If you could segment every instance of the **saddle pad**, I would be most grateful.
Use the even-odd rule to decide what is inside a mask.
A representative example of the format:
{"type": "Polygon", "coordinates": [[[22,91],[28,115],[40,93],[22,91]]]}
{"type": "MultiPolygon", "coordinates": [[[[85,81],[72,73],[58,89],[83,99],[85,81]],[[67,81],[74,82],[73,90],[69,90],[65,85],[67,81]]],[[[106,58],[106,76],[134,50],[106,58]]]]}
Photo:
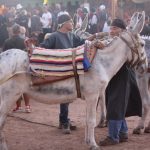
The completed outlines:
{"type": "Polygon", "coordinates": [[[30,70],[34,73],[44,76],[59,76],[74,75],[72,63],[72,52],[76,50],[76,56],[75,60],[77,65],[77,70],[78,74],[84,74],[83,60],[84,58],[84,45],[74,48],[64,49],[47,49],[36,47],[33,51],[32,55],[30,58],[30,70]]]}

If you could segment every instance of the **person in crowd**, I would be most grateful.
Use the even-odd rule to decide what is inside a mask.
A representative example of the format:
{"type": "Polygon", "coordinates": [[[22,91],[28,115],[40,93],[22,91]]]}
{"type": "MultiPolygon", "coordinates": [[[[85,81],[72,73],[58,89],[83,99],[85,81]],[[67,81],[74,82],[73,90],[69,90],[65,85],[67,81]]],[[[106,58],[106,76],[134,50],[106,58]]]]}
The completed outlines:
{"type": "Polygon", "coordinates": [[[3,51],[5,51],[9,49],[15,48],[23,50],[25,50],[25,47],[26,49],[24,42],[24,38],[23,40],[20,36],[20,28],[21,26],[17,24],[14,24],[12,27],[12,32],[13,36],[5,40],[3,48],[3,51]]]}
{"type": "Polygon", "coordinates": [[[1,52],[4,42],[8,37],[7,25],[6,18],[3,14],[3,8],[0,13],[0,50],[1,52]]]}
{"type": "Polygon", "coordinates": [[[150,20],[149,16],[146,16],[145,19],[145,23],[142,31],[141,31],[140,35],[149,36],[150,36],[150,20]]]}
{"type": "Polygon", "coordinates": [[[44,12],[42,15],[41,20],[43,27],[42,25],[44,35],[47,33],[51,33],[52,31],[52,15],[48,10],[47,6],[44,6],[43,10],[44,12]]]}
{"type": "Polygon", "coordinates": [[[57,17],[62,16],[60,15],[65,14],[69,15],[69,12],[65,9],[67,8],[63,6],[62,5],[61,10],[57,15],[57,17]]]}
{"type": "Polygon", "coordinates": [[[107,16],[106,7],[105,5],[100,5],[99,10],[99,12],[97,12],[98,20],[98,32],[102,32],[104,25],[107,20],[107,16]]]}
{"type": "Polygon", "coordinates": [[[35,9],[33,11],[33,15],[31,17],[31,31],[30,31],[32,35],[33,32],[40,33],[42,32],[42,25],[39,14],[39,10],[35,9]]]}
{"type": "Polygon", "coordinates": [[[78,8],[75,15],[74,16],[74,27],[75,29],[80,28],[83,22],[82,17],[83,13],[81,8],[78,8]]]}
{"type": "Polygon", "coordinates": [[[91,8],[90,12],[89,23],[89,33],[93,34],[96,33],[97,33],[97,27],[98,21],[98,17],[96,13],[96,9],[95,8],[91,8]]]}
{"type": "MultiPolygon", "coordinates": [[[[26,31],[25,27],[21,26],[17,24],[15,24],[12,26],[12,30],[13,36],[5,41],[3,49],[3,51],[7,51],[5,50],[16,48],[21,50],[25,50],[25,48],[26,48],[24,43],[25,37],[25,31],[26,31]]],[[[29,113],[30,112],[31,112],[29,101],[29,99],[26,99],[24,94],[22,94],[22,95],[16,103],[16,108],[12,111],[15,112],[22,112],[24,111],[29,113]],[[21,106],[21,100],[24,99],[25,103],[25,110],[23,110],[23,108],[21,106]]]]}
{"type": "MultiPolygon", "coordinates": [[[[127,61],[121,68],[115,76],[110,81],[106,90],[106,107],[107,111],[108,129],[108,137],[98,143],[102,146],[112,145],[117,144],[121,142],[125,142],[128,141],[128,129],[125,117],[134,116],[141,116],[142,114],[142,104],[140,94],[137,85],[135,77],[135,74],[132,69],[128,67],[127,61]]],[[[126,30],[126,26],[122,19],[114,19],[110,27],[110,34],[112,37],[117,36],[122,32],[126,30]]]]}
{"type": "Polygon", "coordinates": [[[24,9],[22,10],[19,12],[18,11],[18,15],[16,17],[15,22],[21,26],[24,26],[26,29],[26,34],[29,35],[28,29],[28,25],[29,19],[28,12],[24,9]]]}

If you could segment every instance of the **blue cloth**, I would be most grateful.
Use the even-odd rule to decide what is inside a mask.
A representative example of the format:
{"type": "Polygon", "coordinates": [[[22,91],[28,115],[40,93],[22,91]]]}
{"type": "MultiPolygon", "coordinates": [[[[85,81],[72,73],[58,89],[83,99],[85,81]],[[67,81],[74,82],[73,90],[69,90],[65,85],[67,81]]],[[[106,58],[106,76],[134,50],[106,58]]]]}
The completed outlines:
{"type": "Polygon", "coordinates": [[[83,64],[85,73],[87,70],[88,72],[88,70],[91,66],[91,62],[90,64],[89,60],[87,56],[87,52],[88,48],[86,44],[85,44],[84,57],[83,64]]]}
{"type": "Polygon", "coordinates": [[[90,63],[88,58],[87,57],[87,56],[85,52],[84,57],[83,63],[84,69],[85,72],[89,70],[88,69],[91,67],[91,63],[90,63]]]}
{"type": "Polygon", "coordinates": [[[119,134],[122,133],[127,133],[128,131],[126,120],[109,120],[108,123],[108,133],[109,135],[108,136],[115,141],[119,142],[119,134]]]}

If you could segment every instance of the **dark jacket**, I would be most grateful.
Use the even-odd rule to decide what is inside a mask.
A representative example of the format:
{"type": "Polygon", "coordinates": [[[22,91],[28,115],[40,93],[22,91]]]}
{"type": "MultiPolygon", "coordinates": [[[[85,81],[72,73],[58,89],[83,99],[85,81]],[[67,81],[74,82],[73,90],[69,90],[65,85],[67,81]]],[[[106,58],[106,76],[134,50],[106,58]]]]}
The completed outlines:
{"type": "Polygon", "coordinates": [[[141,116],[142,114],[142,104],[140,94],[137,85],[135,77],[135,74],[125,63],[120,70],[118,72],[111,80],[106,90],[106,98],[107,116],[107,120],[122,120],[126,118],[124,117],[135,116],[141,116]]]}
{"type": "Polygon", "coordinates": [[[5,51],[9,49],[15,48],[18,49],[25,50],[26,46],[25,48],[24,38],[23,40],[19,35],[16,35],[6,40],[4,44],[3,51],[5,51]]]}
{"type": "Polygon", "coordinates": [[[36,15],[33,15],[31,18],[31,33],[34,32],[42,32],[42,23],[40,21],[40,17],[36,15]]]}

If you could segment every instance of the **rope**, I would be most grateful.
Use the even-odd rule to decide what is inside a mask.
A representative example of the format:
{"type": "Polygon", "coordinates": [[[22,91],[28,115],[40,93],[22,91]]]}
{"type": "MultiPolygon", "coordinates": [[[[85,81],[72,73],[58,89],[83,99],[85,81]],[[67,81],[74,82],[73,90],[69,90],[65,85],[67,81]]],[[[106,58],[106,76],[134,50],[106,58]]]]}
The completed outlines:
{"type": "Polygon", "coordinates": [[[28,72],[22,71],[18,72],[14,73],[16,74],[12,74],[3,78],[4,79],[0,80],[0,85],[4,83],[16,75],[26,73],[28,72]]]}
{"type": "Polygon", "coordinates": [[[11,117],[19,119],[30,123],[42,125],[51,127],[55,128],[53,127],[57,128],[59,127],[52,125],[44,123],[37,122],[30,120],[29,120],[25,118],[13,115],[9,114],[8,117],[11,117]]]}

